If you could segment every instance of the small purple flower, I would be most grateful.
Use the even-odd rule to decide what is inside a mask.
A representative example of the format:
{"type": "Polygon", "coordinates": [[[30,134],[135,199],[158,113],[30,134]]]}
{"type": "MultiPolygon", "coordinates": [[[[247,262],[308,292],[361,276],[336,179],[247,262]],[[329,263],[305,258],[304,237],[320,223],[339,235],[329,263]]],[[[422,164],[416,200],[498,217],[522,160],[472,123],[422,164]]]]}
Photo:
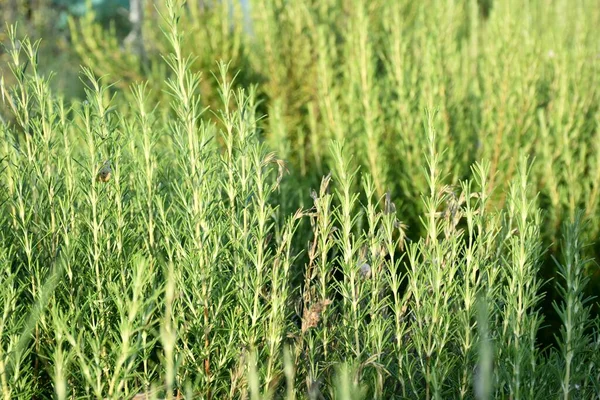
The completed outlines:
{"type": "Polygon", "coordinates": [[[359,269],[361,277],[366,278],[364,279],[369,279],[371,275],[371,266],[367,263],[365,262],[361,264],[359,269]]]}

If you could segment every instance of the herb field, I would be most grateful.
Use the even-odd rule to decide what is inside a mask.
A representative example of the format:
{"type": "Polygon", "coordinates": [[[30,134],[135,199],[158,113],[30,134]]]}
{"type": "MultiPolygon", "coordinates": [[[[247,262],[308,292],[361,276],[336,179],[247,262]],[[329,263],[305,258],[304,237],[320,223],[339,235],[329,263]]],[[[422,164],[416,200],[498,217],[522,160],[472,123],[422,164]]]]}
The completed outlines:
{"type": "Polygon", "coordinates": [[[132,2],[125,22],[102,22],[91,12],[68,18],[64,30],[52,29],[39,8],[12,13],[0,38],[0,264],[0,393],[2,399],[475,399],[600,399],[600,321],[597,294],[600,282],[600,9],[597,0],[293,0],[251,0],[249,5],[222,1],[167,2],[132,2]]]}

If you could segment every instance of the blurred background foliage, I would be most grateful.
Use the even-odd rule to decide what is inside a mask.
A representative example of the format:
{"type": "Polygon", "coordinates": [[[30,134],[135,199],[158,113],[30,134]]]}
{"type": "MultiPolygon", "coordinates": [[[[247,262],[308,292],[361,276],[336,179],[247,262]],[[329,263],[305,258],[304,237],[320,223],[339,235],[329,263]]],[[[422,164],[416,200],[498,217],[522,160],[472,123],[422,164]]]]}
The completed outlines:
{"type": "MultiPolygon", "coordinates": [[[[408,224],[409,237],[418,238],[423,228],[418,216],[423,214],[421,198],[428,185],[422,170],[427,143],[421,132],[424,108],[437,108],[436,125],[447,184],[454,185],[471,176],[471,163],[483,159],[490,160],[490,186],[495,187],[490,207],[502,207],[507,186],[516,173],[517,152],[532,156],[532,193],[538,193],[538,204],[544,211],[544,234],[548,248],[543,279],[552,279],[556,274],[553,262],[562,221],[573,217],[579,208],[593,221],[600,221],[600,8],[595,0],[528,0],[455,0],[437,4],[437,0],[374,0],[369,2],[350,0],[254,0],[247,2],[198,0],[188,2],[180,24],[185,32],[184,53],[195,56],[192,68],[204,74],[200,88],[203,104],[209,107],[218,101],[217,85],[212,74],[219,59],[230,63],[230,74],[237,73],[236,84],[245,87],[257,85],[260,112],[268,116],[262,120],[261,133],[267,145],[286,161],[293,177],[284,193],[297,193],[297,198],[281,198],[283,210],[308,205],[308,194],[330,170],[329,141],[340,139],[354,155],[355,163],[371,172],[379,196],[389,192],[398,205],[399,218],[408,224]]],[[[168,72],[161,57],[169,48],[162,31],[164,3],[140,0],[132,1],[1,0],[2,15],[6,22],[19,21],[22,33],[43,39],[40,56],[46,69],[58,73],[52,84],[67,98],[80,96],[79,65],[83,63],[112,83],[111,91],[120,92],[124,102],[131,92],[121,90],[147,78],[154,105],[170,101],[164,87],[168,72]]],[[[590,256],[600,257],[600,223],[590,223],[586,235],[590,256]]],[[[598,291],[600,280],[597,264],[590,264],[591,291],[598,291]]],[[[554,299],[551,292],[545,299],[548,305],[554,299]]],[[[170,112],[164,106],[158,112],[170,112]]]]}

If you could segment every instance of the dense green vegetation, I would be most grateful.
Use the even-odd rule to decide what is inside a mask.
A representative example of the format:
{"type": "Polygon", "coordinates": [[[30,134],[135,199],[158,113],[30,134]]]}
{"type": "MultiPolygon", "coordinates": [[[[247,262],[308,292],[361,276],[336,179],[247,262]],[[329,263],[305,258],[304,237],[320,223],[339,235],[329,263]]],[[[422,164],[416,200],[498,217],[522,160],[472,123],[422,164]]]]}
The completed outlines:
{"type": "Polygon", "coordinates": [[[238,7],[218,2],[148,3],[130,27],[100,24],[91,13],[69,21],[68,36],[49,44],[69,43],[68,58],[80,57],[82,92],[54,81],[74,81],[40,43],[24,37],[34,23],[7,26],[0,92],[0,391],[4,399],[57,398],[276,398],[341,399],[434,398],[587,399],[600,397],[600,322],[593,293],[599,286],[597,259],[600,252],[600,10],[595,1],[521,1],[253,0],[250,18],[238,7]]]}

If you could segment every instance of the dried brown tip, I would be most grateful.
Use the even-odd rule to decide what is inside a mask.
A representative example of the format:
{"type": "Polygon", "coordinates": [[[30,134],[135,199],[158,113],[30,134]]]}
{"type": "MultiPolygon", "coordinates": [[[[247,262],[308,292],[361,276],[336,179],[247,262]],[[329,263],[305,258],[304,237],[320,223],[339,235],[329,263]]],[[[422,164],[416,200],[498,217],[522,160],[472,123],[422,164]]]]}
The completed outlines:
{"type": "Polygon", "coordinates": [[[284,161],[280,159],[276,159],[276,162],[278,166],[278,173],[276,182],[276,186],[279,186],[285,172],[289,172],[286,167],[284,161]]]}
{"type": "Polygon", "coordinates": [[[326,309],[328,305],[332,303],[330,299],[326,299],[312,305],[309,309],[305,309],[303,313],[302,322],[302,333],[306,332],[309,329],[317,326],[319,321],[320,321],[321,313],[326,309]]]}

